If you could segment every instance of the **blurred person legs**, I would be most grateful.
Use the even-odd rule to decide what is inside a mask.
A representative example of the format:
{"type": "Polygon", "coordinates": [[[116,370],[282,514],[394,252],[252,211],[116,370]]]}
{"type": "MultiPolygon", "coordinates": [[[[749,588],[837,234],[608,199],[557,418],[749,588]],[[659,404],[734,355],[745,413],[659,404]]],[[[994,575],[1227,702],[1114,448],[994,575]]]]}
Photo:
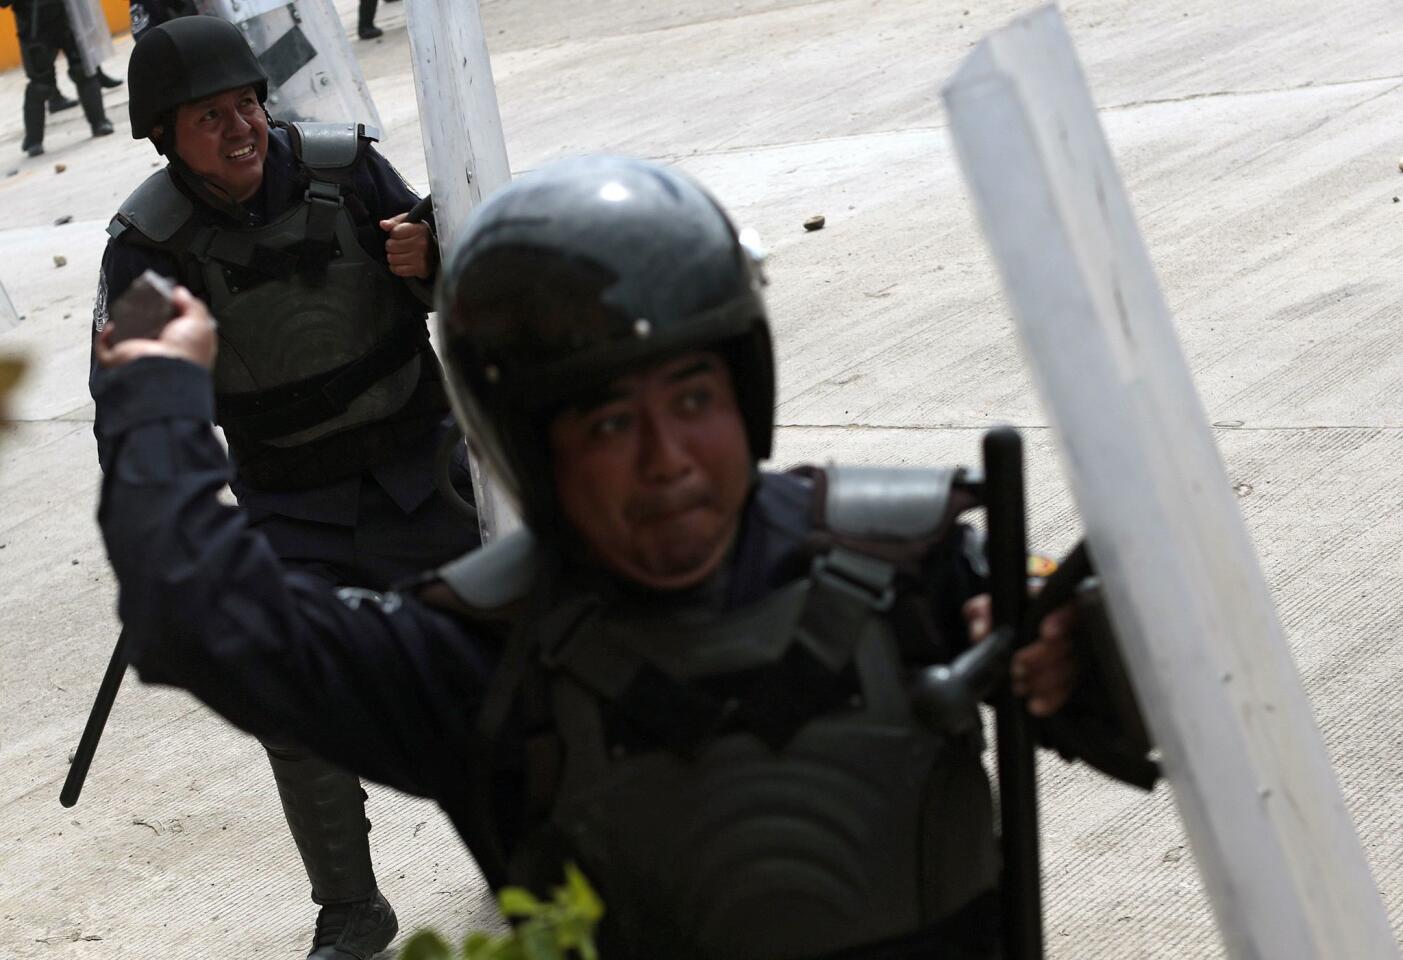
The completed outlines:
{"type": "Polygon", "coordinates": [[[31,157],[43,154],[46,106],[59,94],[55,69],[56,55],[62,50],[68,62],[68,72],[77,89],[78,98],[94,136],[111,134],[114,130],[103,109],[100,80],[83,74],[81,55],[61,3],[35,1],[14,7],[22,61],[27,80],[22,110],[25,130],[21,149],[31,157]]]}
{"type": "MultiPolygon", "coordinates": [[[[57,91],[54,63],[57,49],[43,42],[22,42],[21,51],[22,62],[27,79],[22,108],[24,131],[22,151],[32,157],[43,153],[46,103],[57,91]]],[[[21,26],[21,38],[25,34],[21,26]]]]}
{"type": "Polygon", "coordinates": [[[380,38],[383,34],[383,30],[375,26],[374,21],[378,0],[360,0],[359,5],[358,28],[358,36],[365,40],[380,38]]]}
{"type": "Polygon", "coordinates": [[[79,106],[78,100],[67,97],[60,88],[56,86],[53,92],[49,97],[47,105],[49,114],[54,114],[79,106]]]}

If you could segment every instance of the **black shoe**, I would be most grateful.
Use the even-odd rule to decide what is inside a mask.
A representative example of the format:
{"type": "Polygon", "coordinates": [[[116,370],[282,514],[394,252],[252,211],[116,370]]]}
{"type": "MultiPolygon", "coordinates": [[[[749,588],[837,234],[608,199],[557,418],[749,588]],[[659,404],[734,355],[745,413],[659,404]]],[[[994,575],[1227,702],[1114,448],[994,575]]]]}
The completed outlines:
{"type": "Polygon", "coordinates": [[[394,910],[379,891],[369,900],[353,904],[322,907],[317,920],[313,948],[307,960],[367,960],[387,948],[398,931],[398,923],[394,910]]]}
{"type": "Polygon", "coordinates": [[[103,88],[112,89],[122,86],[123,82],[121,79],[114,78],[107,75],[99,68],[96,74],[97,79],[103,88]]]}
{"type": "Polygon", "coordinates": [[[62,93],[56,93],[47,100],[47,109],[50,114],[55,114],[59,112],[77,107],[80,104],[78,100],[65,97],[62,93]]]}
{"type": "Polygon", "coordinates": [[[373,25],[360,27],[358,30],[358,37],[363,40],[370,40],[380,38],[384,31],[373,25]]]}
{"type": "Polygon", "coordinates": [[[92,135],[94,138],[109,135],[113,133],[114,129],[111,123],[107,119],[92,125],[92,135]]]}
{"type": "Polygon", "coordinates": [[[22,150],[28,157],[36,157],[41,155],[45,152],[42,143],[27,144],[22,146],[22,150]]]}

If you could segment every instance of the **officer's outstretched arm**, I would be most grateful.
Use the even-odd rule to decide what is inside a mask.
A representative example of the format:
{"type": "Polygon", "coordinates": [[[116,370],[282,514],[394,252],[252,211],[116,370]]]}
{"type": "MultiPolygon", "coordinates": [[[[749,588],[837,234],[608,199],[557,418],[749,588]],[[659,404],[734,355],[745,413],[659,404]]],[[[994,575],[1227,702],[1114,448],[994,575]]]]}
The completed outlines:
{"type": "Polygon", "coordinates": [[[441,798],[460,792],[470,773],[466,768],[471,719],[492,663],[483,646],[443,616],[397,596],[338,595],[313,578],[287,573],[262,536],[249,528],[245,513],[217,498],[231,470],[209,424],[213,400],[209,373],[189,358],[210,357],[211,322],[193,302],[183,301],[184,309],[159,340],[102,346],[104,359],[114,366],[101,387],[107,405],[112,457],[104,481],[98,520],[120,585],[119,607],[133,661],[144,681],[183,686],[239,727],[261,736],[295,740],[334,762],[405,791],[441,798]]]}

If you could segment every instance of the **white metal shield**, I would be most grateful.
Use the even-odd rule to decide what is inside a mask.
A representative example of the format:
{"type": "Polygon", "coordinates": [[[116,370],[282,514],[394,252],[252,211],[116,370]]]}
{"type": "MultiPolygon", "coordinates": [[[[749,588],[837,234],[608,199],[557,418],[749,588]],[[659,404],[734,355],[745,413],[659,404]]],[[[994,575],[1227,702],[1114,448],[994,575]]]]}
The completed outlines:
{"type": "Polygon", "coordinates": [[[1398,957],[1386,915],[1344,804],[1141,237],[1063,21],[1051,5],[1021,17],[980,43],[943,90],[955,144],[1045,407],[1051,415],[1062,457],[1140,701],[1144,706],[1226,946],[1232,957],[1313,960],[1398,957]]]}
{"type": "Polygon", "coordinates": [[[83,73],[90,77],[94,75],[103,61],[115,55],[115,50],[105,15],[99,0],[63,0],[70,26],[81,56],[83,73]]]}
{"type": "MultiPolygon", "coordinates": [[[[477,0],[407,0],[407,21],[423,139],[441,251],[447,258],[458,230],[482,200],[511,179],[493,78],[477,0]]],[[[509,499],[482,469],[479,458],[472,457],[472,470],[483,543],[517,528],[520,522],[509,499]]]]}
{"type": "Polygon", "coordinates": [[[269,78],[268,111],[275,119],[287,121],[360,122],[380,128],[380,118],[332,0],[195,0],[196,8],[203,14],[221,17],[239,26],[269,78]]]}

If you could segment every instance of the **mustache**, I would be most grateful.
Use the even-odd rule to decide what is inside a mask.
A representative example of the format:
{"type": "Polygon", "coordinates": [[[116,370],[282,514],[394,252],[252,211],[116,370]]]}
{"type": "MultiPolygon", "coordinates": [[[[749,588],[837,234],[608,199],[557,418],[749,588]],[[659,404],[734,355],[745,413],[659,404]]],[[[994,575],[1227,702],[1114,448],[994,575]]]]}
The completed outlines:
{"type": "Polygon", "coordinates": [[[715,499],[704,486],[699,484],[687,484],[678,487],[634,497],[625,508],[626,519],[633,522],[647,522],[689,510],[713,505],[715,499]]]}

